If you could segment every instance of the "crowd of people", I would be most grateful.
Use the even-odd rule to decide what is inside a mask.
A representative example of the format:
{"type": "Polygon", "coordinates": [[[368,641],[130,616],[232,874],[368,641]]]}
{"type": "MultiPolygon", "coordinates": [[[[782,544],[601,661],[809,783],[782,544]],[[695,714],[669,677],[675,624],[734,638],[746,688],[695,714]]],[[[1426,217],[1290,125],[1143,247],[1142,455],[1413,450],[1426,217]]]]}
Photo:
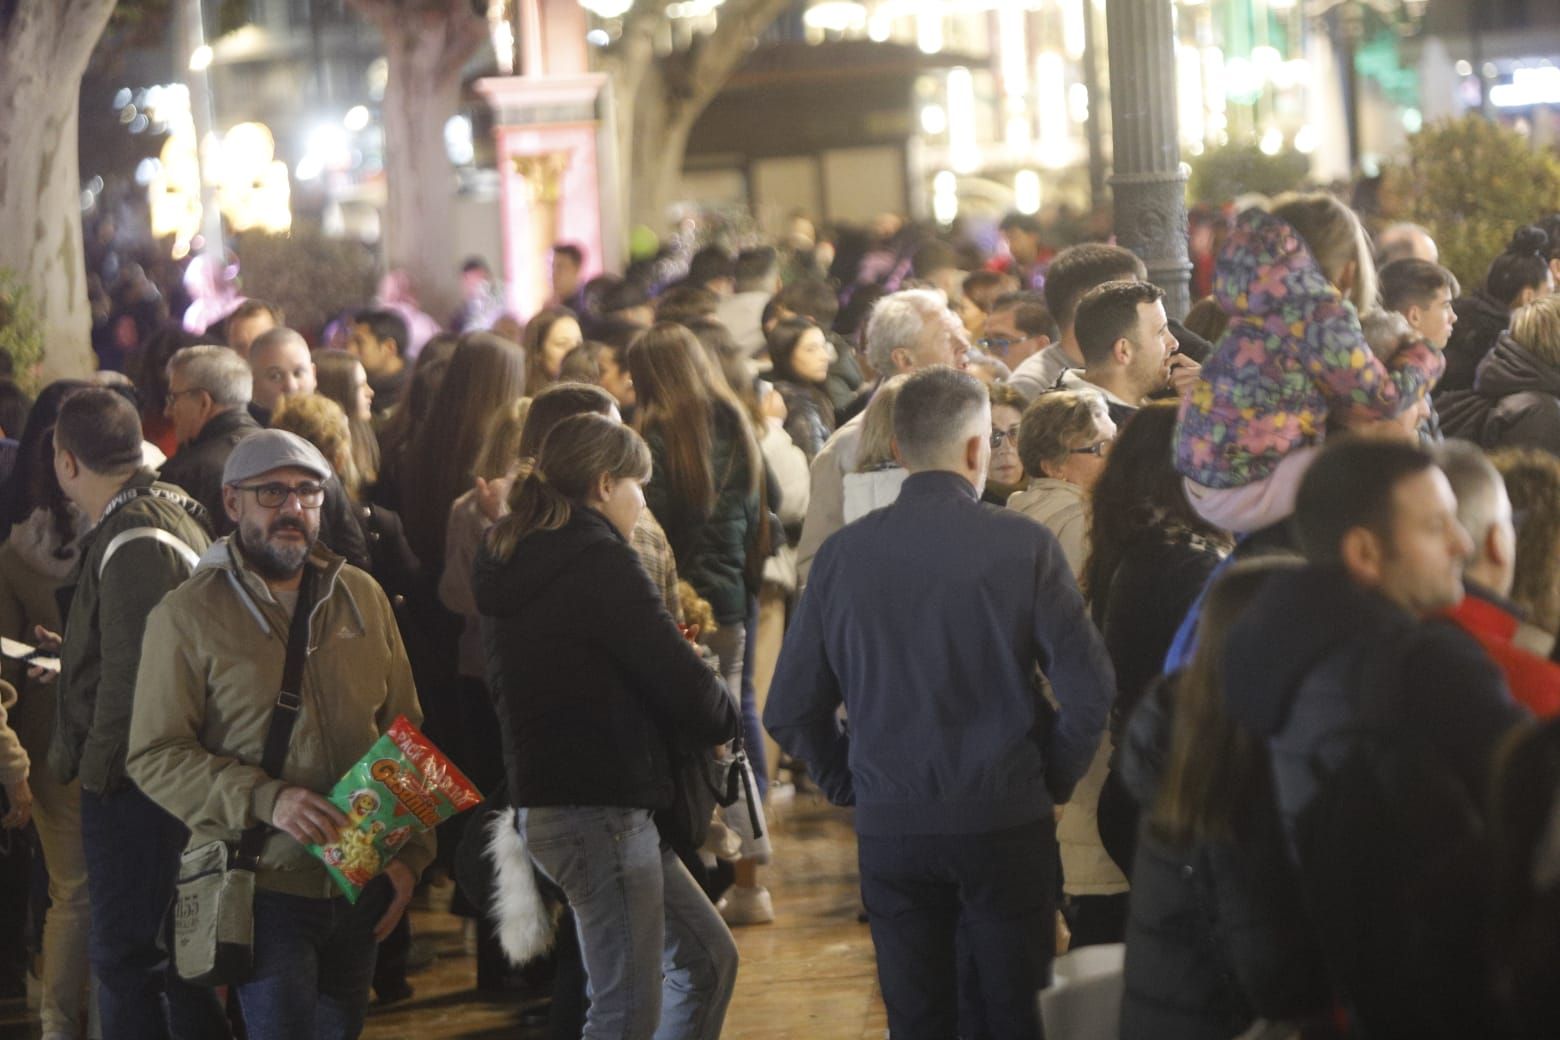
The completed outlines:
{"type": "Polygon", "coordinates": [[[774,921],[764,805],[805,785],[854,810],[863,903],[894,1040],[1041,1036],[1037,997],[1067,948],[1124,943],[1122,1037],[1553,1036],[1560,1024],[1552,964],[1560,948],[1560,728],[1560,477],[1560,214],[1517,230],[1479,288],[1465,295],[1422,228],[1400,224],[1375,236],[1332,195],[1287,196],[1230,221],[1205,271],[1209,292],[1179,321],[1135,254],[1103,242],[1048,249],[1035,219],[1011,214],[993,257],[943,237],[887,233],[858,250],[723,246],[585,281],[579,247],[554,247],[552,301],[522,324],[507,314],[484,262],[464,265],[462,308],[445,324],[421,312],[403,278],[326,330],[291,329],[281,306],[232,292],[136,339],[119,373],[49,383],[32,398],[0,382],[0,634],[38,651],[6,658],[0,690],[2,997],[38,974],[45,1038],[356,1037],[370,1005],[407,999],[419,956],[405,910],[435,875],[458,878],[451,910],[468,918],[478,989],[547,988],[553,1037],[719,1037],[739,967],[731,929],[774,921]],[[399,717],[419,726],[487,797],[486,807],[406,842],[357,899],[348,900],[308,847],[332,843],[349,819],[327,792],[399,717]],[[225,990],[190,982],[169,961],[170,918],[184,854],[214,842],[252,849],[253,967],[225,990]],[[712,768],[735,778],[713,811],[693,785],[712,768]],[[296,720],[272,748],[279,704],[296,720]]]}

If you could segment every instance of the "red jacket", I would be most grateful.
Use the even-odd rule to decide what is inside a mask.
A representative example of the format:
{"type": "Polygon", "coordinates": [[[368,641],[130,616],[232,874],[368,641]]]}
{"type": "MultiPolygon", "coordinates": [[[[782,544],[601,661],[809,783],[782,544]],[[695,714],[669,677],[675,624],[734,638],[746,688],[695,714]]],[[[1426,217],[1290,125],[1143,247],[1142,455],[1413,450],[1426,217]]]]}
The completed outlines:
{"type": "Polygon", "coordinates": [[[1505,675],[1513,698],[1541,717],[1560,716],[1560,666],[1512,644],[1519,625],[1518,618],[1495,601],[1471,590],[1457,606],[1446,613],[1447,617],[1475,638],[1505,675]]]}

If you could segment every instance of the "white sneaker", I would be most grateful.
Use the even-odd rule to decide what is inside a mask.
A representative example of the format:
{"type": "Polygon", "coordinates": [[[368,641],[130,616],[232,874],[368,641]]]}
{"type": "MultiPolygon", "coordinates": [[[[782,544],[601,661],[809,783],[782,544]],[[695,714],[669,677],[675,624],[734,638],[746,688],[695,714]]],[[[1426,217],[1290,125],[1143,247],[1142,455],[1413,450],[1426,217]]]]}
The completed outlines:
{"type": "Polygon", "coordinates": [[[760,885],[749,887],[733,886],[717,904],[717,910],[728,925],[737,926],[770,923],[775,919],[771,896],[767,888],[760,885]]]}

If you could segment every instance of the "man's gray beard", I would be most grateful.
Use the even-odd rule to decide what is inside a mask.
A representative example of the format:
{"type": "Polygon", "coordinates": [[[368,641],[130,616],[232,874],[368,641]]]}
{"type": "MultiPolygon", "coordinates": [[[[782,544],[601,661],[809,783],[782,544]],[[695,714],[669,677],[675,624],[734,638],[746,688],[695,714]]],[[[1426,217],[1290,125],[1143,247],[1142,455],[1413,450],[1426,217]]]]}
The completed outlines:
{"type": "Polygon", "coordinates": [[[259,547],[249,545],[241,526],[235,534],[238,546],[249,564],[262,578],[273,581],[281,581],[293,578],[300,572],[313,547],[313,540],[285,549],[277,547],[264,540],[259,547]]]}

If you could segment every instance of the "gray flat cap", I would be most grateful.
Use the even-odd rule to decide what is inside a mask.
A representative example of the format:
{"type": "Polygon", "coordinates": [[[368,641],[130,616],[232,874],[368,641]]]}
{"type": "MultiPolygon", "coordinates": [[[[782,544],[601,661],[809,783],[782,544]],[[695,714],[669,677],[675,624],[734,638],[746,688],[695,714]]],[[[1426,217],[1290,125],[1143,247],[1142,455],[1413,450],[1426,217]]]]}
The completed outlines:
{"type": "Polygon", "coordinates": [[[267,429],[246,437],[235,446],[225,464],[222,477],[224,485],[236,484],[272,470],[285,467],[295,467],[312,473],[321,481],[329,479],[333,473],[332,468],[317,448],[302,438],[287,431],[267,429]]]}

